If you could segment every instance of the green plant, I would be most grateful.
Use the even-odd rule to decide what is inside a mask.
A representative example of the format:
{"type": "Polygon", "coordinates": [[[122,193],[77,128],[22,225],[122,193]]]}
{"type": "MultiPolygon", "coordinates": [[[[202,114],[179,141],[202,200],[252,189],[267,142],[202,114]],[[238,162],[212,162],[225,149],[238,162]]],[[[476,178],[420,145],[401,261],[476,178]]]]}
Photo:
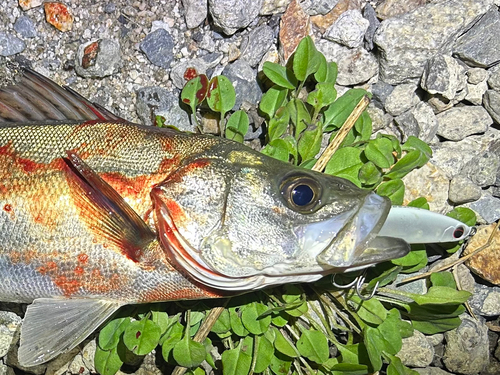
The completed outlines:
{"type": "MultiPolygon", "coordinates": [[[[470,296],[469,292],[459,291],[451,273],[443,272],[431,275],[427,293],[419,295],[388,287],[401,274],[413,273],[425,267],[428,261],[425,246],[415,246],[407,256],[370,268],[364,291],[370,292],[378,285],[383,293],[365,301],[352,291],[335,289],[328,277],[312,285],[287,285],[228,299],[211,329],[209,337],[202,339],[196,337],[221,301],[214,300],[137,306],[124,311],[100,331],[95,359],[96,368],[102,375],[112,375],[125,363],[134,361],[160,346],[162,356],[170,370],[175,366],[187,367],[190,374],[204,374],[200,364],[205,360],[219,374],[313,374],[360,375],[385,369],[388,375],[414,375],[418,373],[405,367],[397,356],[404,338],[413,335],[414,328],[429,335],[457,327],[460,323],[459,315],[464,312],[463,304],[470,296]],[[210,351],[215,346],[222,355],[217,363],[210,351]]],[[[316,163],[323,139],[331,141],[343,131],[346,121],[367,92],[360,89],[351,89],[338,98],[334,87],[338,68],[316,50],[310,38],[306,37],[299,45],[289,68],[266,62],[263,72],[272,85],[262,98],[260,109],[266,120],[266,132],[262,153],[311,169],[316,163]]],[[[412,170],[425,164],[431,156],[431,149],[418,138],[411,137],[402,145],[394,136],[380,134],[371,140],[371,119],[364,111],[341,141],[337,150],[326,165],[325,172],[348,179],[359,186],[389,197],[394,204],[403,204],[404,188],[402,178],[412,170]]],[[[196,124],[198,107],[206,102],[209,108],[220,115],[220,134],[242,143],[249,126],[248,116],[242,110],[229,114],[234,106],[235,92],[226,77],[218,76],[209,81],[205,75],[200,75],[187,83],[181,95],[182,101],[190,106],[196,124]]],[[[475,224],[475,215],[468,209],[456,208],[449,215],[470,225],[475,224]]],[[[418,198],[408,205],[429,209],[426,198],[418,198]]],[[[339,277],[347,282],[351,276],[345,275],[339,277]]],[[[164,126],[160,118],[157,122],[164,126]]]]}

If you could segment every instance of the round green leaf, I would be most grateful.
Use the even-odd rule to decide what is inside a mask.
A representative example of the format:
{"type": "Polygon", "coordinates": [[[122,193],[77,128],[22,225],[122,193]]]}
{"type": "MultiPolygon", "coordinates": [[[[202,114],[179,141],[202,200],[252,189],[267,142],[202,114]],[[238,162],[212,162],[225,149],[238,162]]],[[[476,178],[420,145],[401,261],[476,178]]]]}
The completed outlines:
{"type": "Polygon", "coordinates": [[[386,138],[378,138],[368,142],[364,151],[366,158],[371,161],[377,166],[381,168],[390,168],[394,162],[394,157],[392,153],[393,150],[391,141],[386,138]]]}
{"type": "Polygon", "coordinates": [[[95,368],[98,373],[102,375],[115,375],[122,366],[123,362],[119,355],[117,351],[118,350],[116,346],[110,350],[103,350],[97,344],[94,360],[95,368]]]}
{"type": "Polygon", "coordinates": [[[212,78],[209,83],[209,86],[207,96],[207,102],[210,108],[211,109],[216,112],[219,112],[223,115],[234,107],[235,103],[235,92],[234,88],[232,84],[227,77],[221,75],[212,78]]]}
{"type": "Polygon", "coordinates": [[[448,216],[460,221],[469,226],[471,226],[475,225],[477,220],[476,215],[471,209],[464,207],[457,207],[445,215],[448,216]]]}
{"type": "Polygon", "coordinates": [[[285,375],[289,374],[292,363],[292,361],[288,358],[277,353],[277,354],[273,355],[270,366],[269,366],[272,372],[277,375],[285,375]]]}
{"type": "Polygon", "coordinates": [[[255,336],[254,341],[254,345],[257,345],[256,360],[254,370],[255,373],[259,373],[264,371],[271,363],[274,352],[273,344],[264,336],[255,336]]]}
{"type": "Polygon", "coordinates": [[[328,359],[329,355],[329,351],[327,339],[323,333],[315,330],[305,330],[302,334],[297,342],[297,348],[301,355],[319,364],[323,363],[328,359]]]}
{"type": "Polygon", "coordinates": [[[226,309],[224,309],[212,327],[211,331],[218,334],[222,334],[228,332],[231,328],[229,311],[226,309]]]}
{"type": "Polygon", "coordinates": [[[237,335],[241,337],[243,337],[247,336],[249,332],[248,331],[244,326],[238,313],[235,308],[230,308],[229,311],[231,330],[237,335]]]}
{"type": "Polygon", "coordinates": [[[362,184],[369,185],[373,185],[379,182],[381,178],[381,173],[379,169],[377,168],[373,162],[369,161],[360,168],[359,173],[359,179],[362,184]]]}
{"type": "Polygon", "coordinates": [[[234,349],[224,351],[221,356],[222,366],[223,375],[231,375],[248,374],[250,370],[252,362],[252,339],[249,335],[245,339],[241,340],[239,345],[234,349]]]}
{"type": "Polygon", "coordinates": [[[410,207],[413,207],[425,209],[429,210],[429,205],[426,198],[424,197],[420,197],[408,203],[409,208],[410,207]]]}
{"type": "Polygon", "coordinates": [[[414,150],[409,152],[394,165],[389,173],[387,173],[385,177],[393,179],[405,177],[403,176],[407,175],[411,171],[416,168],[420,166],[420,161],[422,154],[420,150],[414,150]]]}
{"type": "Polygon", "coordinates": [[[395,180],[388,181],[381,183],[377,189],[377,193],[382,196],[386,196],[389,197],[393,205],[402,205],[404,196],[405,185],[401,179],[397,179],[395,180]]]}
{"type": "Polygon", "coordinates": [[[99,334],[98,342],[101,349],[105,350],[109,350],[117,346],[121,335],[125,330],[127,326],[131,323],[130,317],[124,317],[122,318],[117,318],[110,321],[103,327],[99,334]]]}
{"type": "Polygon", "coordinates": [[[363,165],[360,155],[361,155],[361,150],[353,147],[345,147],[340,149],[335,153],[327,164],[325,169],[325,173],[347,179],[360,186],[359,176],[359,171],[363,165]]]}
{"type": "Polygon", "coordinates": [[[182,337],[182,332],[176,332],[171,335],[164,340],[162,344],[162,355],[165,361],[170,362],[172,362],[171,361],[170,357],[173,349],[177,343],[181,341],[182,337]]]}
{"type": "Polygon", "coordinates": [[[268,307],[258,302],[253,302],[244,306],[242,309],[241,319],[245,327],[250,333],[258,335],[264,333],[268,328],[270,324],[271,320],[271,316],[269,315],[262,318],[259,318],[260,315],[267,311],[268,307]]]}
{"type": "Polygon", "coordinates": [[[262,153],[276,159],[284,161],[288,161],[289,157],[289,145],[285,140],[281,139],[276,139],[272,141],[261,150],[262,153]]]}
{"type": "Polygon", "coordinates": [[[286,339],[283,335],[279,329],[274,328],[275,334],[276,335],[274,343],[275,348],[281,353],[291,358],[298,357],[297,349],[293,347],[289,340],[286,339]]]}
{"type": "Polygon", "coordinates": [[[269,119],[273,118],[276,112],[284,103],[288,90],[277,86],[272,86],[262,97],[259,106],[260,110],[267,115],[269,119]]]}
{"type": "Polygon", "coordinates": [[[176,362],[181,366],[190,368],[199,366],[206,358],[206,351],[205,346],[201,343],[194,341],[189,335],[185,335],[183,339],[176,343],[173,349],[173,356],[176,362]]]}
{"type": "Polygon", "coordinates": [[[188,105],[192,109],[193,115],[196,111],[196,107],[205,99],[208,91],[208,79],[205,74],[201,74],[187,82],[182,90],[181,94],[181,98],[182,102],[188,105]]]}
{"type": "Polygon", "coordinates": [[[145,355],[149,353],[158,345],[162,331],[158,325],[149,319],[144,318],[138,321],[131,322],[126,328],[123,335],[123,340],[127,348],[135,354],[138,355],[145,355]]]}

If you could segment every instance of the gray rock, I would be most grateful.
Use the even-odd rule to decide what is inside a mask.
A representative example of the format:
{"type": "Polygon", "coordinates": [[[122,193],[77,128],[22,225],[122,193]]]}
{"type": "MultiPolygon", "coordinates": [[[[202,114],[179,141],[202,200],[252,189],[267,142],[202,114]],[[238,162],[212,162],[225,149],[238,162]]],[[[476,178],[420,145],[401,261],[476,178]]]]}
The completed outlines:
{"type": "Polygon", "coordinates": [[[339,17],[325,33],[323,36],[326,39],[333,41],[351,48],[359,47],[363,42],[364,36],[369,26],[369,21],[364,18],[359,10],[355,9],[344,11],[339,17]]]}
{"type": "Polygon", "coordinates": [[[496,316],[500,315],[500,287],[489,287],[485,285],[480,284],[476,284],[474,292],[468,302],[470,306],[476,314],[488,317],[496,316]]]}
{"type": "Polygon", "coordinates": [[[436,333],[438,334],[428,335],[426,337],[427,340],[433,347],[442,343],[444,339],[444,334],[440,333],[436,333]]]}
{"type": "Polygon", "coordinates": [[[424,102],[420,102],[410,110],[395,118],[398,127],[403,135],[403,141],[407,140],[408,136],[413,135],[428,143],[432,141],[436,134],[438,129],[438,124],[436,116],[430,106],[424,102]]]}
{"type": "Polygon", "coordinates": [[[28,16],[22,15],[24,16],[19,17],[14,24],[14,28],[16,32],[17,32],[22,36],[26,38],[33,38],[37,36],[36,26],[34,21],[29,18],[28,16]]]}
{"type": "Polygon", "coordinates": [[[385,108],[385,103],[387,98],[391,93],[394,89],[394,88],[395,87],[380,80],[379,81],[372,85],[371,87],[371,91],[373,96],[372,101],[375,105],[381,108],[385,108]]]}
{"type": "Polygon", "coordinates": [[[467,81],[466,74],[466,70],[452,57],[440,54],[435,56],[428,61],[425,65],[424,71],[421,80],[421,87],[428,92],[432,94],[439,94],[449,100],[451,100],[455,98],[458,92],[464,89],[467,81]]]}
{"type": "Polygon", "coordinates": [[[427,293],[428,290],[425,278],[420,279],[402,284],[398,284],[402,281],[407,278],[413,277],[422,274],[423,270],[422,272],[418,272],[409,274],[398,274],[394,282],[397,286],[396,289],[405,292],[423,295],[427,293]]]}
{"type": "Polygon", "coordinates": [[[120,47],[119,43],[110,39],[99,39],[80,45],[75,58],[75,70],[77,74],[83,77],[102,78],[117,73],[122,66],[122,61],[120,47]]]}
{"type": "Polygon", "coordinates": [[[185,13],[185,19],[187,27],[190,29],[196,28],[198,26],[206,19],[208,11],[207,4],[207,0],[181,0],[184,7],[185,13]]]}
{"type": "Polygon", "coordinates": [[[490,88],[497,91],[500,91],[500,64],[497,64],[486,71],[489,73],[489,77],[487,80],[487,82],[490,88]]]}
{"type": "Polygon", "coordinates": [[[402,347],[398,354],[398,356],[401,360],[404,365],[412,367],[425,367],[429,365],[432,361],[434,354],[434,349],[433,347],[422,333],[416,330],[414,330],[413,336],[407,338],[403,338],[402,341],[403,342],[402,347]]]}
{"type": "Polygon", "coordinates": [[[490,9],[474,26],[458,39],[453,48],[454,54],[469,65],[479,67],[488,67],[493,65],[500,61],[500,15],[496,6],[494,9],[490,9]]]}
{"type": "Polygon", "coordinates": [[[472,183],[470,179],[464,176],[458,175],[453,178],[450,182],[449,193],[449,201],[457,205],[458,205],[478,200],[481,196],[482,191],[480,187],[472,183]]]}
{"type": "Polygon", "coordinates": [[[191,68],[196,70],[196,74],[206,74],[208,66],[205,60],[198,58],[197,59],[187,60],[179,62],[173,66],[170,73],[170,77],[174,84],[178,89],[182,89],[187,81],[184,76],[186,72],[186,70],[191,68]]]}
{"type": "Polygon", "coordinates": [[[108,14],[114,13],[116,10],[116,4],[115,4],[111,2],[109,3],[107,3],[104,8],[104,12],[108,14]]]}
{"type": "Polygon", "coordinates": [[[213,19],[214,25],[222,30],[227,35],[232,35],[239,29],[243,28],[249,25],[258,15],[262,5],[262,0],[258,0],[254,1],[250,0],[208,0],[209,7],[209,11],[213,19]]]}
{"type": "Polygon", "coordinates": [[[385,108],[387,112],[394,116],[397,116],[403,113],[413,107],[421,101],[416,94],[417,85],[412,83],[397,85],[392,92],[387,96],[385,104],[385,108]]]}
{"type": "Polygon", "coordinates": [[[162,28],[160,28],[148,34],[140,44],[140,49],[144,52],[151,63],[165,69],[169,68],[173,58],[173,52],[174,42],[172,37],[168,31],[162,28]]]}
{"type": "Polygon", "coordinates": [[[157,115],[164,116],[166,125],[173,125],[183,131],[195,131],[195,126],[191,124],[188,113],[179,106],[179,93],[170,92],[163,88],[157,87],[145,87],[137,90],[137,97],[136,108],[138,116],[144,125],[152,125],[157,115]]]}
{"type": "Polygon", "coordinates": [[[45,374],[47,368],[47,364],[44,364],[28,367],[21,366],[18,361],[18,346],[16,345],[9,351],[7,355],[4,359],[5,364],[11,367],[18,369],[23,374],[31,374],[40,375],[45,374]]]}
{"type": "Polygon", "coordinates": [[[316,43],[317,49],[325,55],[327,61],[336,61],[338,65],[338,72],[337,83],[340,85],[347,86],[360,84],[366,82],[376,75],[378,71],[378,63],[374,55],[368,52],[362,47],[351,49],[334,42],[322,39],[316,43]]]}
{"type": "Polygon", "coordinates": [[[22,52],[25,50],[26,46],[25,42],[19,38],[9,33],[0,32],[0,55],[5,57],[14,55],[22,52]]]}
{"type": "Polygon", "coordinates": [[[413,369],[420,375],[452,375],[451,373],[444,370],[438,367],[429,367],[425,368],[419,368],[413,369]]]}
{"type": "Polygon", "coordinates": [[[491,195],[491,194],[487,192],[483,192],[482,197],[478,200],[474,202],[464,205],[476,212],[479,216],[478,221],[481,223],[491,224],[500,218],[500,199],[491,195]]]}
{"type": "Polygon", "coordinates": [[[236,92],[236,101],[233,109],[238,110],[244,100],[256,105],[259,103],[262,93],[256,79],[256,74],[247,62],[243,60],[238,60],[227,66],[222,73],[232,82],[236,92]]]}
{"type": "Polygon", "coordinates": [[[484,81],[477,84],[473,84],[467,83],[466,88],[467,93],[464,99],[474,105],[481,105],[483,102],[483,97],[486,92],[488,89],[488,85],[486,81],[484,81]]]}
{"type": "Polygon", "coordinates": [[[470,68],[467,72],[467,81],[469,84],[476,85],[487,80],[489,76],[489,72],[487,70],[480,68],[470,68]]]}
{"type": "Polygon", "coordinates": [[[398,84],[414,78],[420,78],[426,61],[438,53],[450,53],[452,45],[458,36],[464,32],[480,16],[486,12],[491,0],[449,0],[444,2],[432,3],[420,7],[409,13],[384,20],[375,34],[374,41],[378,46],[381,53],[380,64],[380,78],[389,84],[398,84]]]}
{"type": "Polygon", "coordinates": [[[15,375],[15,374],[14,370],[10,367],[7,366],[0,362],[0,375],[15,375]]]}
{"type": "Polygon", "coordinates": [[[372,121],[372,131],[375,132],[384,128],[390,124],[394,117],[387,113],[386,113],[381,109],[377,107],[374,105],[370,104],[367,109],[368,114],[369,114],[372,121]]]}
{"type": "Polygon", "coordinates": [[[483,97],[483,103],[484,107],[488,112],[491,116],[495,122],[500,124],[500,92],[493,90],[487,90],[483,97]]]}
{"type": "Polygon", "coordinates": [[[339,0],[307,0],[303,2],[302,1],[301,5],[305,11],[311,16],[320,15],[324,15],[331,11],[335,7],[339,0]]]}
{"type": "Polygon", "coordinates": [[[373,50],[374,46],[373,40],[375,33],[379,26],[380,22],[377,17],[375,10],[370,3],[367,3],[363,10],[363,17],[369,21],[369,26],[364,37],[365,41],[364,48],[369,51],[373,50]]]}
{"type": "Polygon", "coordinates": [[[75,347],[69,351],[61,354],[49,362],[48,361],[45,374],[62,374],[68,370],[69,366],[73,359],[79,352],[79,347],[75,347]]]}
{"type": "Polygon", "coordinates": [[[473,159],[466,164],[464,168],[462,173],[468,176],[473,183],[478,186],[483,187],[487,187],[495,184],[496,179],[500,164],[500,161],[496,155],[491,152],[487,151],[483,153],[476,154],[473,159]]]}
{"type": "Polygon", "coordinates": [[[256,67],[259,63],[265,54],[269,51],[272,46],[274,42],[274,33],[272,28],[266,25],[258,27],[250,32],[246,41],[246,43],[242,44],[241,49],[242,53],[241,54],[240,59],[246,60],[251,67],[256,67]]]}
{"type": "Polygon", "coordinates": [[[279,13],[283,13],[286,9],[288,5],[292,0],[263,0],[261,8],[259,12],[260,15],[270,15],[279,13]]]}
{"type": "Polygon", "coordinates": [[[438,129],[437,134],[447,139],[455,141],[461,140],[470,135],[480,133],[484,133],[493,122],[487,111],[483,107],[477,106],[462,106],[452,108],[437,115],[438,125],[438,129]]]}
{"type": "Polygon", "coordinates": [[[0,311],[0,358],[2,358],[7,354],[11,347],[15,345],[19,338],[19,331],[22,319],[19,316],[12,312],[4,311],[0,311]]]}
{"type": "Polygon", "coordinates": [[[95,365],[94,360],[96,349],[96,339],[94,338],[84,345],[84,346],[81,353],[83,362],[84,363],[86,368],[90,370],[90,372],[95,373],[95,365]]]}
{"type": "Polygon", "coordinates": [[[481,375],[496,375],[500,374],[500,362],[499,362],[495,359],[491,357],[490,356],[490,361],[488,365],[486,367],[481,373],[481,375]]]}
{"type": "Polygon", "coordinates": [[[468,375],[477,374],[485,368],[489,362],[488,329],[486,325],[468,316],[462,315],[461,317],[462,321],[461,325],[455,329],[445,332],[446,346],[443,361],[447,369],[453,373],[467,374],[468,375]]]}
{"type": "Polygon", "coordinates": [[[459,283],[461,289],[469,292],[473,294],[475,290],[476,283],[474,278],[471,273],[470,269],[463,264],[461,264],[457,266],[457,274],[456,272],[457,277],[458,285],[459,283]]]}

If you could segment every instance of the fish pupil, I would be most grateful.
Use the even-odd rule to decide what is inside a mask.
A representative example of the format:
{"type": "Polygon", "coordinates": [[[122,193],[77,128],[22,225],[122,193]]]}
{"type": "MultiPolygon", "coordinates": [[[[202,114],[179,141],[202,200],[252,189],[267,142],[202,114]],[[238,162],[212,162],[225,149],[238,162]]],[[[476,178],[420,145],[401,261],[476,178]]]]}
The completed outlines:
{"type": "Polygon", "coordinates": [[[464,229],[462,227],[458,227],[453,233],[454,238],[460,238],[464,233],[464,229]]]}
{"type": "Polygon", "coordinates": [[[304,184],[300,184],[300,185],[295,186],[292,191],[292,199],[295,205],[300,206],[304,206],[309,204],[313,200],[314,194],[313,189],[309,186],[304,184]]]}

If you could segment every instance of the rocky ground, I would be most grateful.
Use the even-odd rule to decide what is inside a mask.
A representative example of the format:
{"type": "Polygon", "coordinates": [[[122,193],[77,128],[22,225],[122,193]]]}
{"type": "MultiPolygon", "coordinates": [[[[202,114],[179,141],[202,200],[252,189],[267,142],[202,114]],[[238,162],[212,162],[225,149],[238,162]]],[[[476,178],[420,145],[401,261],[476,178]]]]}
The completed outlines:
{"type": "MultiPolygon", "coordinates": [[[[166,122],[186,130],[194,130],[185,111],[179,108],[179,92],[185,82],[184,73],[188,66],[210,76],[222,73],[231,79],[238,93],[235,108],[257,106],[262,93],[255,79],[265,61],[282,62],[288,58],[301,38],[309,33],[328,60],[337,62],[339,67],[338,94],[352,87],[362,87],[374,93],[369,109],[375,129],[393,134],[402,140],[413,134],[431,144],[434,155],[429,164],[407,176],[407,201],[419,196],[427,197],[433,210],[443,213],[458,205],[469,207],[479,214],[481,224],[491,224],[500,218],[500,19],[499,0],[398,1],[330,0],[208,0],[122,0],[108,1],[86,0],[68,0],[65,4],[53,3],[42,4],[43,0],[3,0],[0,9],[0,83],[9,82],[16,64],[27,65],[61,84],[66,85],[128,120],[151,124],[156,114],[164,115],[166,122]]],[[[400,356],[405,364],[416,368],[420,374],[500,374],[500,347],[498,343],[500,299],[498,256],[500,244],[499,238],[493,250],[483,254],[481,260],[458,268],[463,289],[474,292],[470,304],[478,319],[465,315],[460,327],[443,335],[425,336],[417,333],[406,341],[400,356]]],[[[0,313],[0,374],[24,373],[16,363],[16,345],[23,306],[3,304],[0,313]]],[[[93,371],[93,351],[95,340],[50,363],[28,370],[36,374],[85,374],[93,371]]],[[[247,141],[257,138],[260,133],[257,118],[247,141]]],[[[424,290],[424,283],[416,282],[411,288],[424,290]]],[[[153,371],[146,362],[141,373],[153,371]]],[[[210,132],[210,122],[205,122],[204,129],[210,132]]]]}

